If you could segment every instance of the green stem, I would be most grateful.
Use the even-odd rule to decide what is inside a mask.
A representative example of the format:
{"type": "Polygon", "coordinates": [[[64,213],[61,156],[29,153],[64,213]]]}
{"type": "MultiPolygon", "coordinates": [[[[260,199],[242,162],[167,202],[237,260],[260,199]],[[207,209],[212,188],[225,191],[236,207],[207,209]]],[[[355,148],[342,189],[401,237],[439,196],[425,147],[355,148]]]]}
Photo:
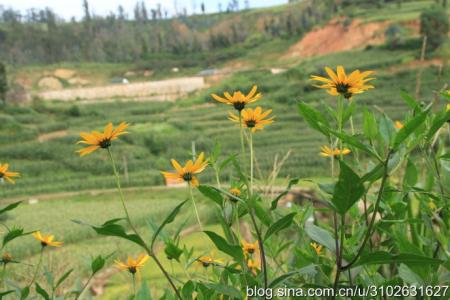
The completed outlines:
{"type": "Polygon", "coordinates": [[[241,161],[245,163],[246,157],[245,147],[244,140],[244,133],[242,121],[242,114],[240,110],[239,112],[239,116],[240,132],[240,136],[241,150],[242,158],[241,156],[241,161]]]}
{"type": "Polygon", "coordinates": [[[132,274],[133,291],[133,299],[136,299],[136,283],[135,274],[132,274]]]}
{"type": "Polygon", "coordinates": [[[42,246],[41,249],[39,257],[39,260],[34,274],[31,281],[28,286],[31,287],[32,285],[35,281],[37,277],[37,275],[39,271],[40,267],[42,263],[43,254],[44,250],[44,246],[42,246]]]}
{"type": "Polygon", "coordinates": [[[342,270],[345,270],[351,267],[357,260],[362,253],[366,244],[372,235],[372,231],[375,220],[383,194],[385,186],[387,181],[388,175],[388,164],[392,154],[392,150],[390,149],[384,162],[384,167],[382,179],[378,193],[374,209],[372,215],[366,234],[362,243],[353,259],[346,265],[341,267],[342,270]]]}
{"type": "Polygon", "coordinates": [[[131,221],[131,220],[125,201],[121,186],[120,178],[118,173],[114,159],[111,152],[110,148],[107,148],[110,160],[112,164],[114,174],[116,179],[116,185],[118,189],[120,197],[121,203],[123,207],[126,217],[126,219],[129,225],[132,229],[138,236],[137,231],[131,221]]]}
{"type": "Polygon", "coordinates": [[[345,235],[345,215],[342,215],[341,218],[341,232],[339,250],[339,255],[337,259],[337,268],[334,283],[334,290],[337,291],[337,288],[339,281],[341,273],[342,262],[343,256],[343,251],[345,235]]]}
{"type": "Polygon", "coordinates": [[[6,275],[6,267],[7,263],[3,263],[2,271],[0,279],[0,287],[4,288],[2,287],[4,287],[3,282],[4,284],[4,279],[6,275]]]}
{"type": "Polygon", "coordinates": [[[249,190],[250,198],[253,194],[253,161],[254,157],[253,148],[253,135],[250,130],[249,138],[250,156],[250,192],[249,190]]]}
{"type": "Polygon", "coordinates": [[[94,276],[94,274],[92,274],[88,279],[86,283],[83,286],[81,290],[77,295],[74,300],[77,300],[81,298],[81,297],[84,293],[86,289],[89,285],[94,276]]]}
{"type": "Polygon", "coordinates": [[[201,231],[203,231],[203,228],[200,219],[198,211],[195,200],[193,193],[192,187],[190,183],[188,184],[190,195],[190,197],[193,203],[194,208],[197,220],[201,231]]]}
{"type": "MultiPolygon", "coordinates": [[[[120,179],[110,148],[108,148],[108,152],[112,165],[114,174],[116,178],[116,184],[119,192],[122,205],[124,209],[126,215],[126,219],[129,225],[135,234],[143,241],[144,241],[132,223],[125,202],[123,193],[121,187],[120,179]]],[[[150,249],[144,242],[143,247],[149,256],[153,258],[157,265],[168,281],[172,288],[175,292],[178,299],[182,300],[181,294],[179,292],[168,273],[155,254],[154,255],[153,249],[150,249]]]]}
{"type": "Polygon", "coordinates": [[[235,206],[236,214],[236,227],[238,239],[238,246],[242,238],[241,236],[240,225],[239,208],[238,204],[236,203],[233,205],[235,206]]]}

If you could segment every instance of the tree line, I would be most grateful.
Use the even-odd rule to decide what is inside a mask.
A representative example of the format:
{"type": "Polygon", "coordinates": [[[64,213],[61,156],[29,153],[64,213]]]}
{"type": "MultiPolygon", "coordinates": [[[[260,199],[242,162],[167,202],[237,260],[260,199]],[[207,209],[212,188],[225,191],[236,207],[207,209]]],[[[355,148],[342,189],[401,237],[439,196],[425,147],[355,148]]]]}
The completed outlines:
{"type": "Polygon", "coordinates": [[[107,16],[98,16],[91,13],[88,1],[83,1],[84,17],[78,21],[73,18],[67,22],[49,8],[41,9],[32,9],[23,15],[11,8],[5,9],[0,8],[0,60],[10,64],[55,63],[64,61],[75,62],[91,61],[100,62],[128,62],[145,59],[157,53],[187,54],[224,48],[245,43],[253,45],[274,37],[291,38],[308,31],[315,25],[328,19],[336,11],[335,0],[306,1],[298,4],[293,4],[291,8],[279,11],[247,11],[248,2],[244,2],[244,6],[240,7],[237,0],[230,1],[223,13],[206,14],[204,2],[200,4],[201,14],[188,16],[185,11],[169,18],[166,10],[160,4],[151,10],[147,8],[144,1],[137,2],[134,11],[134,17],[129,17],[122,6],[107,16]],[[240,9],[245,11],[237,13],[240,9]]]}

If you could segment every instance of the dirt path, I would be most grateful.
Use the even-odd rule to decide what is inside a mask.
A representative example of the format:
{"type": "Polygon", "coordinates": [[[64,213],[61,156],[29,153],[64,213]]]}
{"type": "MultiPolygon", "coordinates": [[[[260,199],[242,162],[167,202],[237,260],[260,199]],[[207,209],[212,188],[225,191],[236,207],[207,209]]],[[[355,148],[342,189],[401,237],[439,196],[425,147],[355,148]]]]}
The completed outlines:
{"type": "Polygon", "coordinates": [[[73,101],[78,100],[94,101],[104,99],[124,98],[151,101],[172,101],[200,89],[207,87],[204,77],[185,77],[181,78],[125,84],[117,84],[98,87],[76,88],[41,92],[36,95],[45,100],[73,101]]]}

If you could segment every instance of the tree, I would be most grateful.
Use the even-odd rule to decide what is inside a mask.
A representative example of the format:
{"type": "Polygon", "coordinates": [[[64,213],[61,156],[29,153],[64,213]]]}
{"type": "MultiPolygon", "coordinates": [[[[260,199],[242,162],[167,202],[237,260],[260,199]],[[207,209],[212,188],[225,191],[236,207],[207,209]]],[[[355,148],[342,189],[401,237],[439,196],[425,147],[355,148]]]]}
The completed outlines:
{"type": "Polygon", "coordinates": [[[447,15],[445,11],[438,7],[434,6],[424,11],[421,15],[421,26],[420,31],[423,36],[427,36],[427,44],[429,50],[434,50],[438,48],[444,41],[447,35],[449,28],[449,24],[447,15]]]}
{"type": "Polygon", "coordinates": [[[7,77],[5,65],[1,62],[0,63],[0,101],[6,102],[6,93],[8,89],[7,77]]]}

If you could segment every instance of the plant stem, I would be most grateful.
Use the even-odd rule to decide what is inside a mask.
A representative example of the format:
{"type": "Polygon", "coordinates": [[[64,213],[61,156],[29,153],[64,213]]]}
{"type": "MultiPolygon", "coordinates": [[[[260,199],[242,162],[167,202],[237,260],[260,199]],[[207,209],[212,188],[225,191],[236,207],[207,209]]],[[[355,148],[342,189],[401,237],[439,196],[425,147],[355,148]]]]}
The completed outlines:
{"type": "Polygon", "coordinates": [[[245,163],[246,158],[244,157],[246,156],[244,140],[244,133],[242,121],[242,113],[243,112],[239,111],[239,116],[240,132],[240,136],[241,150],[242,158],[241,156],[241,161],[245,163]]]}
{"type": "Polygon", "coordinates": [[[335,291],[337,291],[337,287],[339,282],[341,271],[343,255],[343,251],[345,235],[345,215],[342,215],[341,218],[341,229],[340,227],[341,232],[339,250],[339,255],[337,259],[337,268],[333,287],[335,291]]]}
{"type": "Polygon", "coordinates": [[[249,193],[251,197],[253,194],[253,157],[254,153],[253,152],[253,135],[250,130],[249,138],[250,154],[250,189],[249,193]]]}
{"type": "Polygon", "coordinates": [[[81,290],[78,294],[74,300],[77,300],[81,298],[81,297],[84,293],[86,289],[89,285],[95,274],[92,274],[88,279],[86,283],[83,286],[81,290]]]}
{"type": "Polygon", "coordinates": [[[373,227],[382,197],[388,176],[388,164],[393,151],[390,149],[384,162],[384,169],[382,179],[378,193],[376,201],[371,220],[368,227],[365,237],[354,258],[346,265],[341,267],[342,270],[345,270],[351,267],[357,260],[361,254],[366,244],[371,236],[373,227]]]}
{"type": "Polygon", "coordinates": [[[192,187],[190,183],[188,183],[189,190],[190,194],[190,197],[193,203],[194,208],[197,220],[201,231],[203,231],[203,228],[200,220],[198,211],[194,197],[192,187]]]}
{"type": "Polygon", "coordinates": [[[138,235],[137,231],[131,221],[131,220],[125,201],[121,186],[120,178],[118,173],[114,159],[111,152],[110,148],[107,148],[110,160],[112,164],[113,170],[116,180],[116,185],[118,189],[120,197],[121,203],[123,207],[126,217],[127,222],[134,232],[138,235]]]}
{"type": "Polygon", "coordinates": [[[265,252],[262,238],[261,233],[257,225],[252,206],[251,208],[250,206],[249,212],[257,237],[260,250],[260,257],[264,279],[264,289],[266,290],[268,286],[267,263],[266,264],[265,252]]]}
{"type": "Polygon", "coordinates": [[[31,281],[28,286],[31,287],[32,285],[35,281],[41,265],[42,263],[43,254],[44,250],[44,246],[42,246],[41,249],[39,257],[39,260],[34,274],[31,281]]]}
{"type": "Polygon", "coordinates": [[[136,283],[135,274],[132,274],[133,291],[133,299],[136,299],[136,283]]]}
{"type": "MultiPolygon", "coordinates": [[[[114,174],[116,178],[116,183],[120,196],[121,202],[125,212],[127,221],[129,225],[133,231],[143,242],[144,240],[141,236],[136,229],[132,223],[126,206],[122,190],[121,188],[120,179],[110,148],[108,148],[108,152],[112,165],[114,174]]],[[[152,248],[151,250],[144,242],[143,247],[146,251],[149,256],[153,258],[153,259],[157,264],[159,268],[166,278],[176,294],[178,299],[183,300],[177,288],[169,275],[154,253],[152,248]]]]}
{"type": "Polygon", "coordinates": [[[5,287],[3,286],[5,275],[6,277],[6,265],[8,264],[4,263],[3,264],[2,271],[0,279],[0,286],[1,288],[5,287]]]}
{"type": "Polygon", "coordinates": [[[236,227],[238,238],[238,244],[239,244],[242,238],[241,236],[240,225],[239,208],[238,204],[236,203],[237,204],[233,204],[235,205],[236,213],[236,225],[237,229],[236,227]]]}

